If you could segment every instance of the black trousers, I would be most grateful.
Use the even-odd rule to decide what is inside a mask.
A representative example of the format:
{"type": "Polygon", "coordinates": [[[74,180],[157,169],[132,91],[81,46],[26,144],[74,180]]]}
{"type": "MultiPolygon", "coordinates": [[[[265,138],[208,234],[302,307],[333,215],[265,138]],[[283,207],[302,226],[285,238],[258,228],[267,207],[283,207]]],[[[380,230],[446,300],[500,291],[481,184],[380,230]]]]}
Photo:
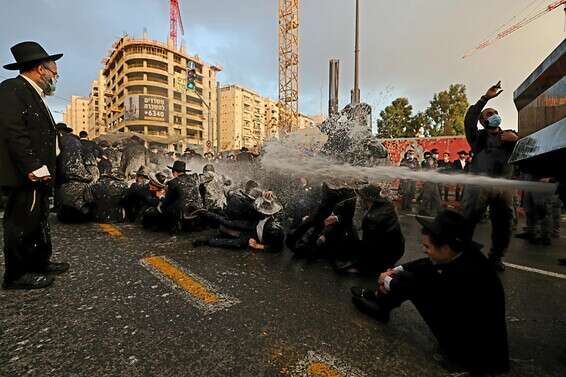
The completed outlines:
{"type": "Polygon", "coordinates": [[[17,279],[27,272],[41,272],[46,268],[52,254],[52,246],[48,221],[50,188],[42,184],[36,184],[9,190],[3,222],[5,269],[4,282],[10,282],[17,279]]]}

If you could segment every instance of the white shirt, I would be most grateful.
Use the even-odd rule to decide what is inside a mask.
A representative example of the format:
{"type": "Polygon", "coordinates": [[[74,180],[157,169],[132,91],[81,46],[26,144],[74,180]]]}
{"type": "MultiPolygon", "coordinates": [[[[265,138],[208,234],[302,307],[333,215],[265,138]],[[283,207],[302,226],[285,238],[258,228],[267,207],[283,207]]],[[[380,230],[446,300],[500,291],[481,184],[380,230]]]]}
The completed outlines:
{"type": "MultiPolygon", "coordinates": [[[[32,80],[26,76],[21,74],[20,76],[26,80],[36,91],[40,97],[53,123],[55,123],[49,108],[45,100],[45,96],[44,92],[39,85],[32,80]]],[[[44,177],[50,175],[50,173],[46,165],[44,165],[39,169],[38,169],[32,173],[37,177],[44,177]]],[[[56,156],[60,155],[60,151],[58,143],[58,139],[56,136],[56,156]]]]}

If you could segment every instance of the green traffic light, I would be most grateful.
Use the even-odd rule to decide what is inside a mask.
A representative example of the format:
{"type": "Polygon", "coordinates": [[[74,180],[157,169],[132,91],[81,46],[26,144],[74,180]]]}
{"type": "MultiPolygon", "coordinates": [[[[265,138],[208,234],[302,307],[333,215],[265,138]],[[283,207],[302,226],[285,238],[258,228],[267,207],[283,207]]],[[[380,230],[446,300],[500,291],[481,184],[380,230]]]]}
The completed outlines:
{"type": "Polygon", "coordinates": [[[195,84],[191,82],[190,81],[187,85],[187,88],[192,90],[193,89],[195,88],[195,84]]]}

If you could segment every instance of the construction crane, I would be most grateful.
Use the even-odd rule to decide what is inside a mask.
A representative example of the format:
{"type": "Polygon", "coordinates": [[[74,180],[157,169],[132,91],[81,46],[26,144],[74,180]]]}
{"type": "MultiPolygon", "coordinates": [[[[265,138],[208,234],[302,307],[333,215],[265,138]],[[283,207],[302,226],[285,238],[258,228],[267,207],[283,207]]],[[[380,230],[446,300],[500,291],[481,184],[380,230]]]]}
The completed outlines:
{"type": "Polygon", "coordinates": [[[299,8],[300,0],[279,0],[279,97],[280,119],[280,130],[287,133],[297,129],[299,117],[298,107],[299,97],[299,8]]]}
{"type": "Polygon", "coordinates": [[[493,35],[488,38],[477,46],[467,52],[463,57],[464,59],[470,56],[476,52],[489,46],[502,39],[506,37],[512,33],[522,28],[533,21],[550,12],[558,8],[563,5],[566,7],[566,0],[559,0],[555,1],[536,13],[532,15],[528,16],[524,18],[518,22],[508,27],[501,31],[497,32],[493,35]]]}
{"type": "Polygon", "coordinates": [[[170,28],[169,37],[173,44],[174,48],[178,47],[177,46],[177,29],[180,29],[182,35],[184,35],[184,30],[180,11],[179,0],[170,0],[170,28]]]}

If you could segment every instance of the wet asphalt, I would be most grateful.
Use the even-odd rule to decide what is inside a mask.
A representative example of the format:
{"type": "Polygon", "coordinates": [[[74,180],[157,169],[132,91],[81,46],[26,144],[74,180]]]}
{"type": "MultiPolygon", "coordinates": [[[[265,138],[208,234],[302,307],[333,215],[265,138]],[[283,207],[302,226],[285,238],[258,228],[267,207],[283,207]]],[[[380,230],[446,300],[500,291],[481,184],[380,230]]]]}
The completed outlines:
{"type": "MultiPolygon", "coordinates": [[[[54,260],[71,262],[71,270],[58,278],[51,288],[33,291],[0,291],[0,376],[299,376],[306,357],[316,355],[325,358],[345,375],[388,376],[447,376],[432,358],[435,348],[434,339],[412,305],[405,303],[385,326],[357,312],[351,303],[349,289],[352,285],[373,286],[375,279],[336,275],[328,264],[294,259],[289,251],[278,254],[264,254],[247,251],[230,251],[206,247],[192,249],[190,241],[207,233],[172,237],[167,234],[147,232],[134,225],[116,225],[123,237],[113,236],[96,224],[62,225],[53,220],[54,260]],[[238,302],[224,309],[210,313],[194,305],[190,296],[159,279],[139,262],[147,256],[163,256],[224,295],[234,298],[238,302]]],[[[511,376],[564,377],[566,368],[566,279],[508,268],[501,276],[506,291],[509,338],[512,365],[511,376]]],[[[566,230],[563,226],[562,237],[550,247],[532,246],[521,240],[513,239],[506,261],[518,265],[566,275],[566,267],[558,266],[557,257],[566,258],[566,230]]],[[[403,262],[423,256],[419,242],[419,229],[413,217],[403,215],[400,219],[408,242],[403,262]]],[[[483,224],[476,231],[478,241],[489,241],[489,225],[483,224]]]]}

